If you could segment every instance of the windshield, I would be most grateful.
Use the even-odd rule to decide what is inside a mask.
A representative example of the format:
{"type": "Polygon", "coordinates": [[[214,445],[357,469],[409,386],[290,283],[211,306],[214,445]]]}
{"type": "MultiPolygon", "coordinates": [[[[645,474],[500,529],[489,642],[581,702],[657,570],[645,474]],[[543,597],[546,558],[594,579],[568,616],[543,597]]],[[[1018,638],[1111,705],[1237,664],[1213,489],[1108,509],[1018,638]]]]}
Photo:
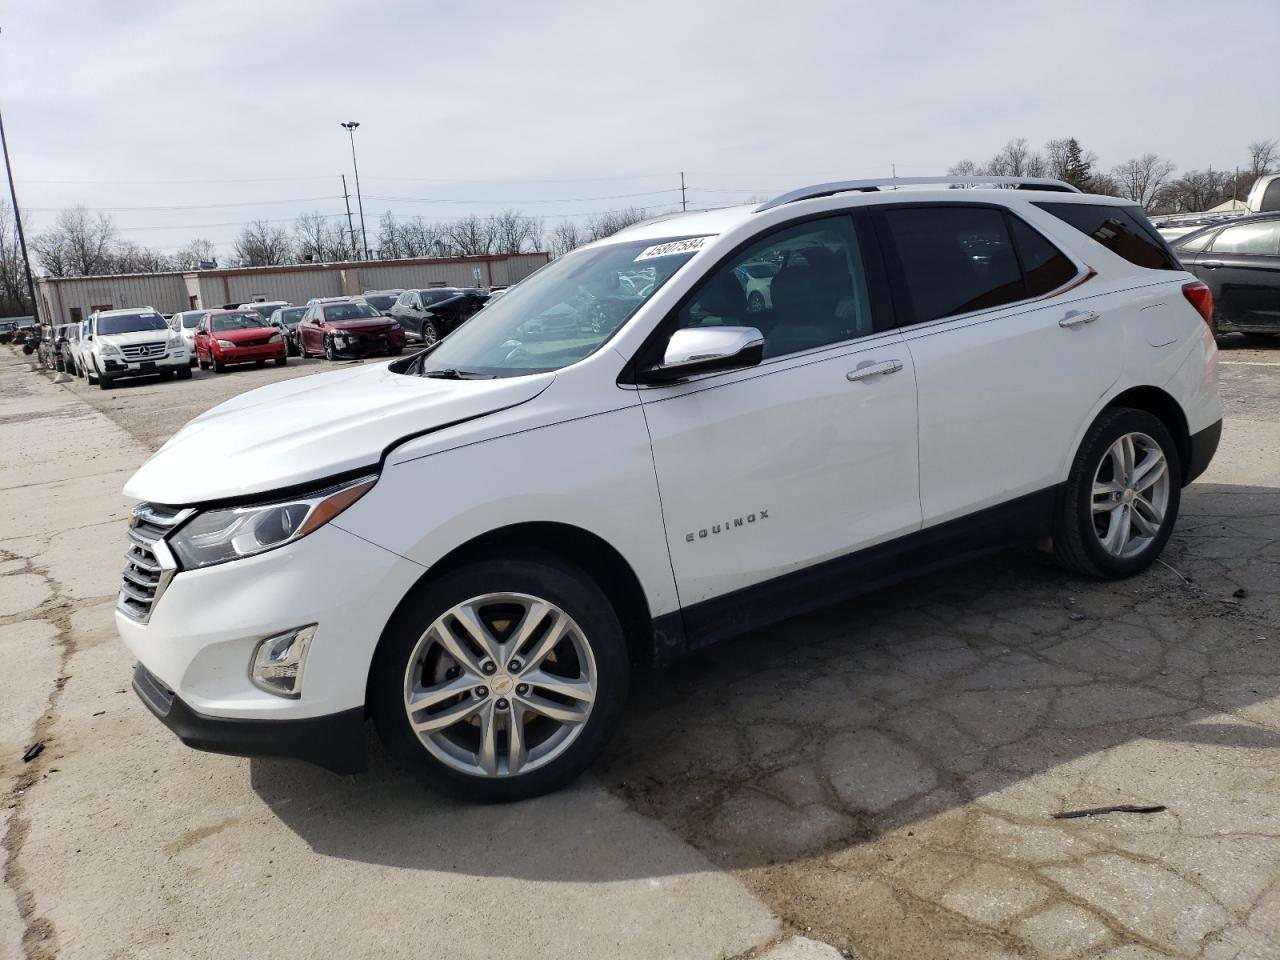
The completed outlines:
{"type": "Polygon", "coordinates": [[[381,313],[367,304],[345,303],[323,307],[324,319],[328,322],[339,322],[372,318],[382,319],[381,313]]]}
{"type": "Polygon", "coordinates": [[[216,331],[223,331],[259,328],[265,325],[263,318],[255,312],[240,313],[223,315],[216,315],[211,318],[211,330],[216,331]]]}
{"type": "Polygon", "coordinates": [[[196,327],[201,319],[207,314],[203,312],[194,312],[192,313],[185,313],[181,315],[181,326],[186,329],[191,329],[196,327]]]}
{"type": "Polygon", "coordinates": [[[460,291],[454,288],[438,288],[428,290],[420,291],[420,296],[424,305],[429,305],[447,300],[460,295],[460,291]]]}
{"type": "Polygon", "coordinates": [[[523,281],[455,331],[423,358],[422,373],[450,370],[463,374],[506,377],[556,370],[589,356],[607,342],[617,330],[699,250],[704,238],[684,238],[655,243],[651,240],[616,243],[575,251],[556,260],[523,281]]]}
{"type": "Polygon", "coordinates": [[[156,313],[141,313],[135,314],[99,316],[97,322],[97,331],[99,335],[112,335],[155,330],[164,331],[168,330],[168,326],[162,316],[156,313]]]}
{"type": "Polygon", "coordinates": [[[258,304],[252,305],[252,309],[259,313],[263,319],[267,319],[281,304],[276,303],[270,304],[258,304]]]}
{"type": "Polygon", "coordinates": [[[363,298],[367,303],[373,306],[379,310],[389,310],[396,301],[397,297],[385,295],[367,295],[363,298]]]}
{"type": "Polygon", "coordinates": [[[300,320],[302,316],[306,311],[306,307],[296,307],[281,310],[281,322],[289,326],[295,326],[300,320]]]}

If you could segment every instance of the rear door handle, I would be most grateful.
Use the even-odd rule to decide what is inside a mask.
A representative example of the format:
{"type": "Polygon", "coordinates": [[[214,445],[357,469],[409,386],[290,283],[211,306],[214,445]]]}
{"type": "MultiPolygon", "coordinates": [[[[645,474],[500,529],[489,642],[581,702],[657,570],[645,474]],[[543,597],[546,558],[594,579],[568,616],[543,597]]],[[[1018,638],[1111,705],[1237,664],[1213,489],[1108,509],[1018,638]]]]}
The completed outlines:
{"type": "Polygon", "coordinates": [[[1070,328],[1094,322],[1100,318],[1098,313],[1091,311],[1073,311],[1060,319],[1057,324],[1063,328],[1070,328]]]}
{"type": "Polygon", "coordinates": [[[865,361],[856,368],[846,374],[848,381],[860,381],[873,376],[891,374],[901,371],[904,365],[901,360],[893,359],[879,362],[865,361]]]}
{"type": "Polygon", "coordinates": [[[1224,262],[1216,260],[1207,260],[1203,261],[1199,261],[1196,265],[1208,269],[1216,269],[1225,266],[1224,262]]]}

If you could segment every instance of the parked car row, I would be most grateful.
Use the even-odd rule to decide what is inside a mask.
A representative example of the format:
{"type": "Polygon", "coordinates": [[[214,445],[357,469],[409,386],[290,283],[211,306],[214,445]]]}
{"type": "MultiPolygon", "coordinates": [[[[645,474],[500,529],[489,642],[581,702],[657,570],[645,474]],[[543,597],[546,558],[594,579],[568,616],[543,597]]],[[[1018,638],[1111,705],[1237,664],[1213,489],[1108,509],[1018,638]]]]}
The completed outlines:
{"type": "MultiPolygon", "coordinates": [[[[246,363],[286,365],[290,356],[322,356],[330,360],[401,354],[410,338],[430,347],[454,330],[482,308],[493,293],[474,288],[447,288],[367,291],[359,296],[316,298],[301,306],[278,300],[225,305],[215,309],[196,309],[165,315],[148,306],[98,311],[79,323],[35,326],[24,348],[49,369],[73,374],[108,390],[123,378],[153,375],[190,379],[193,366],[222,373],[232,366],[246,363]]],[[[11,340],[15,330],[5,329],[11,340]]]]}

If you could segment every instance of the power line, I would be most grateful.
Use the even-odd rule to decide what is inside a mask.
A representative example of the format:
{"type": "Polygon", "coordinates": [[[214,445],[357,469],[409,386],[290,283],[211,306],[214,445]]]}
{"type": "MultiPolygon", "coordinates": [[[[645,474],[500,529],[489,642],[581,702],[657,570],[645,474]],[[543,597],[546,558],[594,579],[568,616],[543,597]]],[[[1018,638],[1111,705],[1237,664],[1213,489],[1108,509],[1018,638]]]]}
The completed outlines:
{"type": "MultiPolygon", "coordinates": [[[[228,202],[207,204],[123,206],[109,207],[83,207],[90,212],[106,212],[111,213],[141,211],[166,211],[254,206],[289,203],[306,203],[342,199],[340,195],[306,198],[270,199],[228,202]]],[[[30,207],[26,209],[36,212],[57,212],[71,208],[61,207],[30,207]]]]}

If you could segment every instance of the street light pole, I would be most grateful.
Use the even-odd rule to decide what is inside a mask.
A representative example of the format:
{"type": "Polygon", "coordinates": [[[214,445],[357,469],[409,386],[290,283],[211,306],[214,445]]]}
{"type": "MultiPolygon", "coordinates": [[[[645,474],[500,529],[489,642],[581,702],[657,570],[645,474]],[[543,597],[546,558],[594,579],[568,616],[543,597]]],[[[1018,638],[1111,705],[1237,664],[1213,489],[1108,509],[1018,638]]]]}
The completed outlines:
{"type": "Polygon", "coordinates": [[[37,303],[30,264],[16,192],[3,124],[2,114],[0,114],[0,150],[2,150],[7,174],[9,190],[13,208],[17,237],[24,268],[29,297],[34,319],[39,322],[40,313],[37,303]]]}
{"type": "Polygon", "coordinates": [[[365,261],[370,259],[363,209],[362,199],[354,141],[354,130],[361,124],[353,121],[340,124],[348,131],[350,138],[354,172],[357,190],[358,206],[362,232],[362,241],[365,261]]]}

